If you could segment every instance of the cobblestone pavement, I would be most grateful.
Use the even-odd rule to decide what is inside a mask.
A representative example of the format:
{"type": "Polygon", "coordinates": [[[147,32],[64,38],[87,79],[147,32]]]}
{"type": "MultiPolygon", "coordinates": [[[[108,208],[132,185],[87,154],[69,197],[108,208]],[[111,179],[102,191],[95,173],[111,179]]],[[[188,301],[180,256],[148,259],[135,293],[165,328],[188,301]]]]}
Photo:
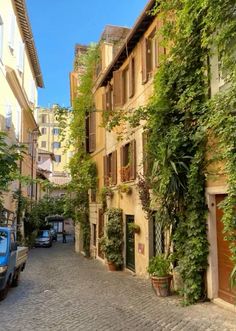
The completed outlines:
{"type": "Polygon", "coordinates": [[[159,298],[154,294],[149,281],[135,277],[126,272],[108,272],[106,267],[98,261],[90,260],[74,253],[72,244],[55,243],[52,248],[47,249],[39,248],[31,250],[28,265],[23,273],[19,287],[11,289],[8,296],[0,305],[0,330],[28,331],[43,330],[86,330],[138,330],[142,331],[157,330],[183,330],[188,331],[209,330],[231,331],[236,330],[236,315],[209,303],[200,304],[185,308],[181,306],[178,297],[159,298]]]}

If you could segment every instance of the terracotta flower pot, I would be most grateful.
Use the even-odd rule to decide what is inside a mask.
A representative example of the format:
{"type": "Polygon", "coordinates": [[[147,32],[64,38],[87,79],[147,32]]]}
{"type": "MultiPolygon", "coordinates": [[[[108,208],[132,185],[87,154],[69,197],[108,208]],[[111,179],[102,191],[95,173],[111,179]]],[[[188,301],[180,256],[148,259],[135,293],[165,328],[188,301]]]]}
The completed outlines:
{"type": "Polygon", "coordinates": [[[156,292],[157,296],[164,297],[169,296],[171,293],[170,289],[171,287],[171,283],[173,276],[171,275],[167,275],[169,276],[161,277],[151,277],[151,279],[152,285],[156,292]]]}
{"type": "Polygon", "coordinates": [[[116,271],[117,269],[116,265],[114,264],[116,263],[110,262],[109,261],[107,262],[109,271],[116,271]]]}

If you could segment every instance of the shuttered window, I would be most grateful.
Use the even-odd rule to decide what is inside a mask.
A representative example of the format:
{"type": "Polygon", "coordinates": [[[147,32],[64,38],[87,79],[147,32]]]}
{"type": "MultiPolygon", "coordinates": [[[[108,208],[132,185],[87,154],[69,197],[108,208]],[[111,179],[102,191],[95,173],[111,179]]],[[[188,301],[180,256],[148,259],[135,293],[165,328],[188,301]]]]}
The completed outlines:
{"type": "Polygon", "coordinates": [[[152,32],[147,38],[143,38],[142,45],[142,82],[144,85],[153,74],[154,69],[160,65],[161,57],[166,54],[165,53],[165,49],[161,44],[161,37],[157,35],[157,30],[161,28],[161,23],[158,23],[157,28],[156,30],[156,27],[152,32]]]}
{"type": "Polygon", "coordinates": [[[132,57],[129,64],[129,98],[132,98],[134,96],[135,92],[135,61],[134,57],[132,57]]]}
{"type": "Polygon", "coordinates": [[[116,185],[117,183],[117,151],[115,151],[105,156],[104,157],[104,185],[107,186],[112,185],[116,185]]]}
{"type": "Polygon", "coordinates": [[[113,98],[114,108],[122,107],[123,103],[123,97],[122,80],[122,71],[114,71],[113,74],[113,98]]]}
{"type": "Polygon", "coordinates": [[[9,15],[10,17],[10,26],[8,40],[9,47],[13,50],[14,50],[15,46],[15,37],[16,21],[16,17],[13,12],[9,15]]]}
{"type": "Polygon", "coordinates": [[[91,153],[95,151],[96,147],[96,113],[95,111],[91,111],[89,115],[89,152],[91,153]]]}
{"type": "Polygon", "coordinates": [[[136,142],[137,141],[133,140],[131,142],[121,147],[120,152],[120,173],[121,181],[123,182],[131,180],[134,180],[136,177],[136,142]]]}

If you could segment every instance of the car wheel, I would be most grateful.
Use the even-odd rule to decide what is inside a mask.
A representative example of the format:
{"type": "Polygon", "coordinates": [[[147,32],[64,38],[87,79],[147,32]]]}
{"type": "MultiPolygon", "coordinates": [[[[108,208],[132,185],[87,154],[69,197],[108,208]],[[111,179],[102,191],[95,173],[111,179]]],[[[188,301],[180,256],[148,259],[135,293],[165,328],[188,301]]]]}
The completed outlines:
{"type": "Polygon", "coordinates": [[[0,291],[0,301],[4,300],[6,297],[8,293],[9,288],[9,284],[8,281],[4,289],[0,291]]]}
{"type": "Polygon", "coordinates": [[[18,273],[13,279],[12,283],[12,287],[17,287],[19,284],[20,277],[20,273],[18,273]]]}

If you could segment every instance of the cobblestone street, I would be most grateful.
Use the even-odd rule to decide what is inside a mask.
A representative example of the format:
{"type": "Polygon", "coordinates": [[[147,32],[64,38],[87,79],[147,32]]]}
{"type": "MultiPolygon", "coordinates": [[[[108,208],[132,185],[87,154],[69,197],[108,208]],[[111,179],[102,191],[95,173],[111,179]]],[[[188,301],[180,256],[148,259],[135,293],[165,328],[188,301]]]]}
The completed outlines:
{"type": "Polygon", "coordinates": [[[209,303],[200,304],[185,308],[181,307],[178,297],[162,298],[157,298],[151,288],[149,281],[137,278],[126,272],[109,272],[100,262],[86,259],[74,253],[72,243],[65,244],[55,243],[51,249],[35,249],[31,250],[27,267],[23,273],[19,287],[11,289],[6,300],[0,303],[1,320],[0,330],[25,330],[85,330],[138,330],[142,331],[157,330],[205,330],[236,330],[236,315],[209,303]]]}

